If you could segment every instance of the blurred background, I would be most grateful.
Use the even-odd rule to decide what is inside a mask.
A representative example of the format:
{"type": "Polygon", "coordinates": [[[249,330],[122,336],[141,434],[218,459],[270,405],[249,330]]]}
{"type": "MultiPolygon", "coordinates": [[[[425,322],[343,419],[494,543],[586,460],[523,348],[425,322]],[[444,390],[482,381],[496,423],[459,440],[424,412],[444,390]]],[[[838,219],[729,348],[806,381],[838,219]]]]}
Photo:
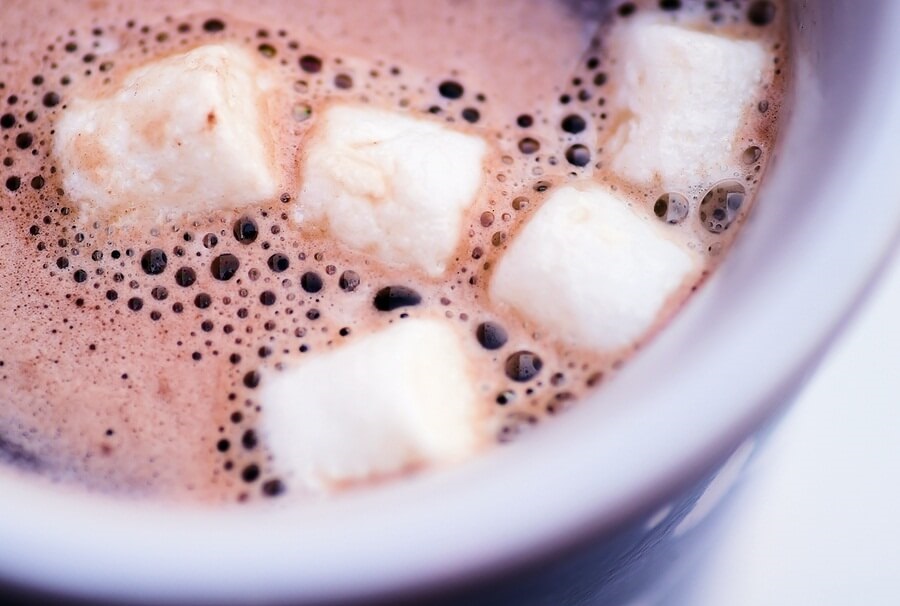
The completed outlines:
{"type": "Polygon", "coordinates": [[[674,602],[691,606],[830,605],[900,605],[900,345],[900,251],[896,252],[881,278],[788,413],[722,513],[717,532],[700,568],[674,602]]]}

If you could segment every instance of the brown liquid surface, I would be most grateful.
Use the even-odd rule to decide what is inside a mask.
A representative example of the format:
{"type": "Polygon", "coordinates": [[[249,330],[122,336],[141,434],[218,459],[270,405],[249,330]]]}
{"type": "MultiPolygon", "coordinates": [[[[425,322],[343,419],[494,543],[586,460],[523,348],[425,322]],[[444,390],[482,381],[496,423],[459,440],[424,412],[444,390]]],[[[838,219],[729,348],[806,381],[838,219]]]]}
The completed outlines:
{"type": "MultiPolygon", "coordinates": [[[[625,17],[611,13],[599,21],[592,3],[525,0],[506,2],[400,0],[272,2],[182,1],[140,4],[109,2],[6,2],[0,30],[0,115],[12,114],[15,124],[2,128],[0,182],[0,393],[0,459],[55,480],[74,481],[98,490],[142,496],[219,501],[254,499],[280,490],[271,455],[254,433],[260,411],[252,374],[298,356],[309,356],[399,320],[399,315],[443,317],[471,332],[470,352],[483,375],[490,421],[484,430],[502,443],[563,409],[616,370],[632,351],[609,357],[571,349],[516,318],[492,308],[485,294],[492,267],[527,217],[562,183],[588,177],[618,185],[651,208],[662,192],[634,190],[603,170],[603,152],[594,148],[608,119],[602,103],[615,81],[593,83],[604,69],[603,31],[625,17]],[[260,65],[283,79],[277,109],[285,194],[260,207],[188,217],[163,224],[111,227],[81,215],[64,193],[52,152],[52,125],[70,97],[106,94],[132,66],[207,43],[229,40],[258,52],[260,65]],[[484,191],[471,209],[456,261],[441,281],[387,267],[338,245],[313,229],[300,230],[292,220],[298,151],[322,107],[335,102],[367,103],[442,122],[485,137],[492,147],[484,191]],[[420,305],[389,313],[375,311],[371,301],[381,287],[398,284],[414,288],[424,298],[420,305]],[[534,351],[544,362],[538,377],[527,383],[512,383],[504,372],[507,356],[518,350],[534,351]],[[510,335],[508,345],[494,353],[478,346],[475,328],[484,321],[498,321],[510,335]],[[214,280],[209,267],[223,252],[237,255],[241,267],[230,281],[214,280]],[[151,248],[165,251],[168,265],[161,275],[145,274],[140,259],[151,248]],[[236,240],[233,226],[242,216],[252,219],[259,235],[250,244],[236,240]],[[568,163],[565,152],[575,143],[587,144],[592,158],[584,168],[568,163]],[[559,125],[571,113],[588,122],[583,134],[567,134],[559,125]],[[461,99],[442,98],[438,85],[448,79],[464,86],[461,99]],[[315,271],[325,286],[316,293],[305,292],[300,276],[315,271]],[[302,56],[319,57],[322,69],[312,74],[300,67],[302,56]],[[192,269],[197,279],[187,287],[175,281],[179,268],[192,269]],[[352,292],[340,286],[347,270],[360,277],[352,292]],[[536,140],[538,151],[523,153],[523,138],[536,140]],[[275,253],[287,258],[287,270],[277,269],[275,253]]],[[[752,116],[741,136],[762,150],[741,179],[749,194],[738,221],[745,215],[771,151],[784,77],[783,11],[765,28],[747,23],[748,3],[725,3],[715,10],[691,2],[674,16],[719,33],[765,40],[774,60],[758,100],[769,108],[752,116]]],[[[705,254],[710,271],[730,243],[737,226],[718,236],[705,230],[695,215],[708,184],[698,184],[688,221],[673,227],[705,254]]],[[[696,285],[689,285],[659,319],[662,325],[696,285]]],[[[639,11],[660,10],[655,2],[637,3],[639,11]]]]}

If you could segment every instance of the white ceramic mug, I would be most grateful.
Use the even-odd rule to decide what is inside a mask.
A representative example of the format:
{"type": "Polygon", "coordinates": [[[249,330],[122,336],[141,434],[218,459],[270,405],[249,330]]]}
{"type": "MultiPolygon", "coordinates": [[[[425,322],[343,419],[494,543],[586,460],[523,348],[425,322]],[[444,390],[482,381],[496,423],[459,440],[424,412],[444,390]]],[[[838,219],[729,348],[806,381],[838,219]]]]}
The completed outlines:
{"type": "Polygon", "coordinates": [[[653,548],[688,540],[692,529],[676,534],[716,469],[780,410],[872,282],[900,226],[900,197],[891,187],[900,167],[900,3],[890,0],[807,0],[792,3],[792,94],[775,158],[750,219],[725,263],[674,322],[614,380],[586,401],[518,441],[460,467],[323,501],[282,508],[231,507],[212,511],[109,499],[0,473],[0,584],[36,595],[130,602],[264,602],[316,603],[363,599],[396,600],[424,595],[466,595],[466,603],[486,602],[491,595],[520,603],[614,603],[637,596],[660,572],[652,556],[653,548]],[[610,587],[610,568],[622,564],[642,570],[622,592],[610,587]],[[476,593],[448,594],[474,585],[476,593]]]}

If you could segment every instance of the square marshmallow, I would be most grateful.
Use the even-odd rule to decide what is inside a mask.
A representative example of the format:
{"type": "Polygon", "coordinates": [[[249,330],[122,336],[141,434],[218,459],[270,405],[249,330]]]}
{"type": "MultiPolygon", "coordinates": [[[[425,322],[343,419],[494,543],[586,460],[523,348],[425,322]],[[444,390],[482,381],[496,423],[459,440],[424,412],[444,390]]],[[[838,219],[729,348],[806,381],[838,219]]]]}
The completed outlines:
{"type": "Polygon", "coordinates": [[[671,237],[667,226],[630,208],[624,200],[596,184],[583,183],[561,188],[549,197],[514,239],[498,264],[489,284],[489,293],[492,301],[510,306],[550,337],[578,347],[606,352],[619,350],[639,339],[654,325],[667,301],[691,277],[699,274],[699,263],[695,255],[671,237]]]}
{"type": "Polygon", "coordinates": [[[430,276],[442,275],[451,260],[463,233],[465,212],[475,200],[484,178],[483,166],[487,145],[481,138],[455,131],[429,120],[410,117],[393,112],[362,106],[333,106],[320,115],[313,135],[306,145],[297,217],[300,221],[320,225],[330,231],[331,235],[353,249],[373,254],[384,263],[421,269],[430,276]]]}
{"type": "Polygon", "coordinates": [[[462,336],[451,326],[439,320],[409,319],[328,352],[310,354],[282,372],[264,377],[262,394],[262,431],[278,468],[310,490],[324,490],[412,470],[425,465],[459,460],[470,454],[479,445],[479,401],[470,363],[463,350],[462,336]]]}
{"type": "Polygon", "coordinates": [[[73,98],[55,126],[54,151],[61,164],[64,186],[69,196],[90,214],[100,213],[116,219],[132,213],[162,217],[221,208],[232,208],[259,202],[276,195],[279,183],[272,130],[265,99],[263,78],[253,56],[235,45],[206,45],[147,64],[128,73],[116,93],[102,98],[73,98]]]}
{"type": "Polygon", "coordinates": [[[768,56],[760,42],[732,39],[659,22],[651,18],[638,18],[614,30],[610,48],[617,62],[612,66],[610,82],[616,87],[611,99],[611,123],[615,125],[605,148],[611,170],[626,180],[639,185],[657,185],[664,190],[684,191],[689,187],[729,178],[740,165],[739,132],[749,112],[754,110],[768,56]]]}

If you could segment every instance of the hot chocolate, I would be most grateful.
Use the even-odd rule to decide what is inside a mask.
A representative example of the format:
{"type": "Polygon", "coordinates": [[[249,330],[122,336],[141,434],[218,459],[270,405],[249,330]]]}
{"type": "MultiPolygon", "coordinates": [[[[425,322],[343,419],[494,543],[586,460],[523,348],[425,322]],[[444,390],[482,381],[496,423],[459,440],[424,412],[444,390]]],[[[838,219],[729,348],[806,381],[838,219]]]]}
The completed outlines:
{"type": "Polygon", "coordinates": [[[338,490],[464,459],[494,444],[515,439],[605,381],[669,319],[719,262],[748,211],[771,154],[785,82],[784,9],[772,2],[628,2],[610,6],[573,2],[244,2],[41,4],[10,2],[0,29],[3,159],[0,202],[0,299],[8,315],[1,332],[0,458],[11,468],[108,492],[158,498],[239,501],[338,490]]]}

